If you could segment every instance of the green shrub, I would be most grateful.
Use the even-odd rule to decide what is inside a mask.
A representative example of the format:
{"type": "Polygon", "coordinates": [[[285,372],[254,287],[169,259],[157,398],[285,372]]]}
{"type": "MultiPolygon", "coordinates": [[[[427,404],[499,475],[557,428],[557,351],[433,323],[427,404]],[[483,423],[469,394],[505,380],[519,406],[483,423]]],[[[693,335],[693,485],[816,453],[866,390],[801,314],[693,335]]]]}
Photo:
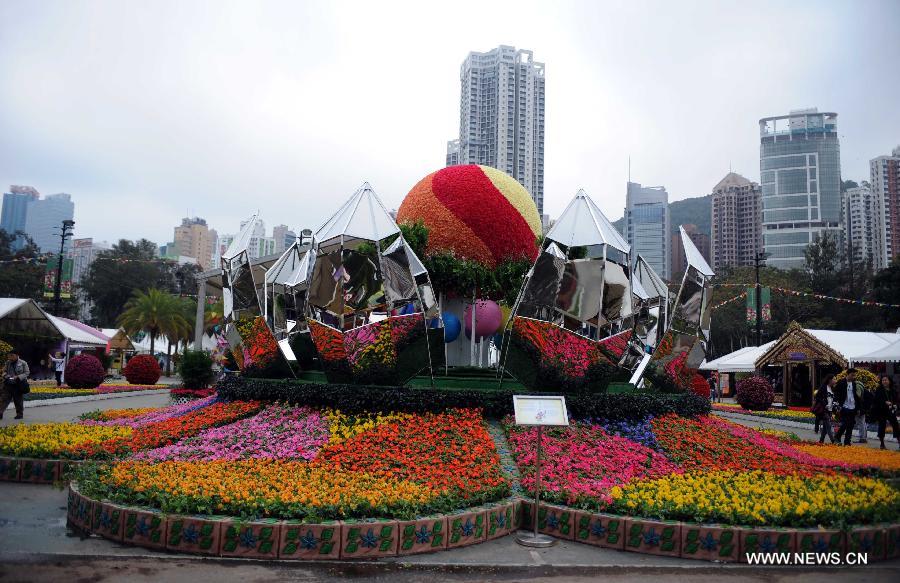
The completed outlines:
{"type": "MultiPolygon", "coordinates": [[[[292,380],[256,379],[230,375],[217,385],[219,395],[226,400],[265,400],[318,407],[331,407],[349,413],[373,411],[437,412],[452,408],[481,408],[486,416],[497,418],[513,413],[512,395],[517,394],[541,394],[519,389],[489,389],[371,386],[314,383],[292,380]]],[[[689,392],[676,395],[644,392],[618,394],[566,394],[567,408],[571,416],[578,418],[603,418],[611,420],[632,420],[671,413],[690,417],[710,413],[710,402],[689,392]]]]}
{"type": "Polygon", "coordinates": [[[193,351],[187,350],[183,355],[179,362],[177,371],[181,378],[183,387],[187,389],[205,389],[213,382],[215,374],[212,368],[213,363],[209,354],[204,351],[193,351]]]}

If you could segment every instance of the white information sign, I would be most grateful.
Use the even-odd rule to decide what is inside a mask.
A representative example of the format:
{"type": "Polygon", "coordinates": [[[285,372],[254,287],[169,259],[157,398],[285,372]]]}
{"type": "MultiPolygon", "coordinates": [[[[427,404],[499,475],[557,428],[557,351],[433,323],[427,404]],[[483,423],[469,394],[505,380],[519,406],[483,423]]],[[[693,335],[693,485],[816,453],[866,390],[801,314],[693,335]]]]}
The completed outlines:
{"type": "Polygon", "coordinates": [[[564,396],[524,395],[513,395],[516,424],[524,426],[569,426],[568,417],[564,396]]]}

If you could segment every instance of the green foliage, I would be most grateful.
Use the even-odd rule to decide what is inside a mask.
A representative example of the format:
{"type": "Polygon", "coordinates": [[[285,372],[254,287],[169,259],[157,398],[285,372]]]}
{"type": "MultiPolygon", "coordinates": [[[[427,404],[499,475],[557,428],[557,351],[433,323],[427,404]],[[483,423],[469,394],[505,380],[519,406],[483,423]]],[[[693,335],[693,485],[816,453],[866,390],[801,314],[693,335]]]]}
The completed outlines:
{"type": "Polygon", "coordinates": [[[9,352],[13,350],[13,346],[7,343],[0,339],[0,363],[3,363],[3,366],[5,366],[6,359],[9,352]]]}
{"type": "Polygon", "coordinates": [[[425,257],[425,251],[428,243],[429,233],[427,228],[422,220],[418,220],[414,222],[406,222],[399,225],[405,239],[409,246],[420,259],[425,257]]]}
{"type": "Polygon", "coordinates": [[[207,388],[214,379],[214,372],[212,368],[212,360],[210,356],[207,352],[200,350],[193,351],[187,349],[182,356],[178,368],[178,372],[181,378],[184,387],[190,389],[200,389],[207,388]]]}
{"type": "Polygon", "coordinates": [[[139,289],[135,290],[118,318],[118,324],[129,334],[143,331],[149,334],[151,339],[151,353],[155,352],[155,337],[160,334],[166,334],[170,339],[182,337],[190,327],[190,320],[185,317],[185,305],[181,299],[155,288],[151,288],[145,292],[139,289]]]}
{"type": "MultiPolygon", "coordinates": [[[[330,407],[350,414],[369,411],[439,412],[451,408],[481,408],[486,416],[499,418],[512,413],[513,394],[529,394],[521,389],[503,389],[489,390],[368,386],[311,383],[293,380],[254,379],[230,375],[217,385],[218,394],[226,400],[267,400],[316,407],[330,407]]],[[[671,413],[691,417],[708,413],[710,409],[709,401],[693,394],[672,395],[638,392],[617,394],[566,394],[568,413],[577,418],[603,418],[613,420],[632,420],[671,413]]]]}
{"type": "Polygon", "coordinates": [[[0,297],[13,297],[37,299],[41,298],[45,265],[41,263],[27,262],[36,258],[41,254],[30,237],[21,232],[12,234],[0,229],[0,297]],[[24,238],[25,244],[21,249],[14,251],[13,246],[18,238],[24,238]]]}

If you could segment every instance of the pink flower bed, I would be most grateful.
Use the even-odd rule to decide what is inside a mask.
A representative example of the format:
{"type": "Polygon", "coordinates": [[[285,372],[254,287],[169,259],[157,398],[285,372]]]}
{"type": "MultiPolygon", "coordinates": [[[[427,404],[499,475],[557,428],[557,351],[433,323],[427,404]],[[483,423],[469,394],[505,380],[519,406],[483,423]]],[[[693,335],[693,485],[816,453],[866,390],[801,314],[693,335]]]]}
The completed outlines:
{"type": "Polygon", "coordinates": [[[90,419],[79,422],[84,425],[125,426],[136,428],[163,421],[186,414],[193,411],[209,406],[216,401],[217,395],[214,394],[206,398],[193,401],[179,405],[172,406],[131,418],[120,418],[108,420],[94,420],[90,419]]]}
{"type": "MultiPolygon", "coordinates": [[[[609,433],[599,425],[576,423],[568,428],[545,431],[542,441],[542,455],[541,488],[552,501],[581,505],[598,501],[610,503],[610,488],[623,485],[634,479],[652,479],[683,471],[662,454],[632,440],[609,433]]],[[[536,429],[515,427],[507,420],[505,424],[509,437],[509,443],[520,468],[524,468],[521,482],[526,491],[533,491],[535,476],[532,470],[535,462],[536,429]]]]}
{"type": "Polygon", "coordinates": [[[268,407],[255,416],[224,426],[208,429],[193,437],[186,438],[173,445],[158,448],[135,454],[134,459],[146,461],[161,461],[170,460],[193,461],[235,460],[253,458],[268,458],[286,460],[312,460],[329,438],[328,421],[322,414],[306,407],[291,408],[276,404],[268,407]]]}
{"type": "Polygon", "coordinates": [[[832,468],[850,471],[861,469],[867,466],[830,460],[819,458],[798,450],[779,439],[765,435],[757,431],[717,417],[710,415],[699,418],[700,422],[706,425],[724,430],[739,438],[744,439],[749,444],[758,448],[771,451],[779,455],[803,464],[825,468],[832,468]]]}
{"type": "Polygon", "coordinates": [[[163,389],[169,388],[164,385],[101,385],[96,388],[96,393],[101,394],[127,392],[163,389]]]}

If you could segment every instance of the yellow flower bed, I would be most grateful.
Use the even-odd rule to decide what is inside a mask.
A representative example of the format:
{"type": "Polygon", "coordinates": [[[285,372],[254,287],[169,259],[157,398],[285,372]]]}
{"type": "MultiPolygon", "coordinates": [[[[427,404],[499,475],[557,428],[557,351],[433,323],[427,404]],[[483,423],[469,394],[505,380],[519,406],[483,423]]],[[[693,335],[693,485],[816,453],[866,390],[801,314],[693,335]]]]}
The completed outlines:
{"type": "Polygon", "coordinates": [[[130,427],[112,426],[87,426],[74,423],[48,423],[31,425],[17,425],[0,428],[0,453],[13,456],[47,458],[62,455],[70,449],[81,444],[104,441],[108,439],[129,437],[133,431],[130,427]]]}
{"type": "Polygon", "coordinates": [[[341,443],[359,434],[374,428],[379,425],[396,421],[401,421],[410,418],[411,414],[401,413],[380,414],[364,413],[353,415],[348,415],[336,410],[329,410],[325,412],[329,422],[329,444],[341,443]]]}
{"type": "Polygon", "coordinates": [[[870,466],[889,471],[900,471],[900,451],[881,450],[864,447],[847,447],[835,445],[810,445],[797,445],[796,448],[818,458],[830,460],[870,466]]]}
{"type": "Polygon", "coordinates": [[[805,478],[794,475],[778,475],[761,471],[743,472],[716,471],[690,474],[676,474],[653,480],[634,482],[623,487],[614,487],[611,491],[614,509],[627,514],[699,522],[711,521],[737,525],[802,526],[848,522],[864,524],[886,520],[897,520],[900,509],[900,493],[880,480],[836,475],[805,478]]]}
{"type": "Polygon", "coordinates": [[[157,462],[120,462],[100,479],[115,492],[138,492],[150,497],[154,505],[165,511],[177,511],[178,505],[187,499],[205,500],[209,511],[238,515],[245,513],[268,515],[303,515],[316,508],[335,510],[341,515],[398,504],[423,504],[434,498],[435,493],[427,487],[408,481],[344,471],[333,467],[312,467],[305,462],[253,459],[236,461],[190,462],[175,461],[157,462]]]}
{"type": "Polygon", "coordinates": [[[133,408],[113,409],[102,411],[96,417],[97,420],[110,420],[136,417],[144,414],[161,409],[160,407],[146,407],[144,408],[133,408]]]}
{"type": "Polygon", "coordinates": [[[36,394],[44,394],[63,393],[68,396],[83,396],[96,394],[96,390],[92,389],[73,389],[56,387],[54,384],[53,386],[37,386],[39,387],[31,386],[30,392],[36,394]]]}

